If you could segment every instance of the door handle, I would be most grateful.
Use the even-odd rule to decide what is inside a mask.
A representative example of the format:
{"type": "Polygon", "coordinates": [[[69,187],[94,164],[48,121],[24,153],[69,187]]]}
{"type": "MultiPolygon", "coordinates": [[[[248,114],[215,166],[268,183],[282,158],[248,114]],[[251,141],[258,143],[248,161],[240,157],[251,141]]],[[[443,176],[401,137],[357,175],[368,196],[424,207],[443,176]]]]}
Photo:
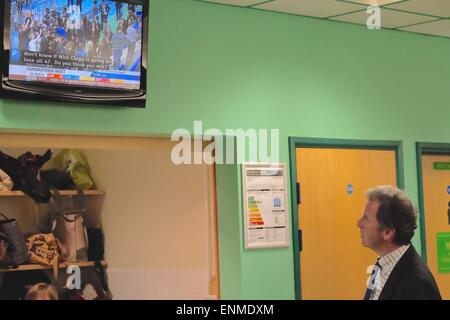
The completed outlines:
{"type": "Polygon", "coordinates": [[[449,207],[447,212],[448,218],[448,223],[450,226],[450,200],[448,203],[448,207],[449,207]]]}
{"type": "Polygon", "coordinates": [[[302,231],[300,228],[298,231],[298,247],[300,252],[303,251],[303,246],[302,235],[302,231]]]}

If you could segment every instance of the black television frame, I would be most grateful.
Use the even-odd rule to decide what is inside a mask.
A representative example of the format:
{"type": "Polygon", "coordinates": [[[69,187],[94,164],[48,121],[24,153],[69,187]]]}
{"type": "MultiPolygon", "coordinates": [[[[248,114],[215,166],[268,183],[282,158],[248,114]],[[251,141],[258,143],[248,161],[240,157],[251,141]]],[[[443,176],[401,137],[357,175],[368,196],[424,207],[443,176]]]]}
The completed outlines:
{"type": "Polygon", "coordinates": [[[140,86],[139,90],[133,90],[109,88],[67,85],[40,82],[12,80],[8,78],[9,74],[10,44],[10,20],[11,0],[1,0],[0,9],[0,99],[17,99],[54,101],[94,105],[120,106],[125,107],[145,108],[147,97],[148,42],[149,18],[149,0],[122,0],[121,2],[125,4],[135,4],[143,6],[142,33],[141,71],[140,86]]]}

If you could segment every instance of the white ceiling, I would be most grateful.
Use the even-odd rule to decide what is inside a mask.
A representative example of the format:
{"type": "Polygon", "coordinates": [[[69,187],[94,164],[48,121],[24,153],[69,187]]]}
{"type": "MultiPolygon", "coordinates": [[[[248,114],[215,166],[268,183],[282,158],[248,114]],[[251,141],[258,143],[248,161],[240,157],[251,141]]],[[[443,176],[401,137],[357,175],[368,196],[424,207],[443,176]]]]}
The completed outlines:
{"type": "Polygon", "coordinates": [[[371,14],[366,11],[369,5],[378,5],[381,9],[381,28],[393,29],[436,36],[446,37],[450,37],[450,0],[202,0],[204,1],[244,7],[319,18],[323,19],[347,22],[366,26],[367,20],[371,14]]]}

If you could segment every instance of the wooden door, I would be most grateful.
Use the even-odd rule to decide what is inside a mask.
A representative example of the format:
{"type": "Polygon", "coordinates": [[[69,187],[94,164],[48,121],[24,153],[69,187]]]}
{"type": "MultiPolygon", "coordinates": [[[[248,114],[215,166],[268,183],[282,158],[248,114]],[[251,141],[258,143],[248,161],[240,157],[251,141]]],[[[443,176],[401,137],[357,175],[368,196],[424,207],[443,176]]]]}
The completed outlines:
{"type": "Polygon", "coordinates": [[[437,243],[436,234],[441,233],[450,232],[450,223],[448,214],[450,197],[448,188],[450,187],[450,170],[447,171],[448,165],[440,165],[437,163],[450,163],[450,155],[422,155],[422,162],[423,183],[424,199],[424,212],[425,222],[426,244],[427,262],[430,270],[434,276],[440,290],[443,299],[450,299],[450,272],[445,272],[439,273],[437,263],[437,243]]]}
{"type": "Polygon", "coordinates": [[[395,151],[389,150],[340,149],[320,148],[297,148],[296,152],[297,160],[297,180],[301,185],[301,203],[298,208],[299,216],[299,227],[303,234],[303,250],[300,254],[300,266],[302,299],[362,299],[366,289],[366,282],[369,276],[366,269],[375,263],[377,257],[375,253],[361,244],[360,233],[356,225],[363,212],[366,200],[365,193],[368,189],[378,185],[396,185],[396,164],[395,151]]]}

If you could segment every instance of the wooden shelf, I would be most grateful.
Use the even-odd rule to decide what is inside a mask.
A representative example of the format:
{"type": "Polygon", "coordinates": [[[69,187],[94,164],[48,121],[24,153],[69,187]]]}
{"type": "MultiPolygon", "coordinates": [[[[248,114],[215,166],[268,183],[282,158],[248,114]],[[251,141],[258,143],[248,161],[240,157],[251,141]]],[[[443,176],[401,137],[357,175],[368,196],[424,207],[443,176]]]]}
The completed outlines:
{"type": "MultiPolygon", "coordinates": [[[[0,191],[0,197],[6,197],[23,196],[27,196],[21,191],[0,191]]],[[[93,190],[83,190],[83,194],[86,196],[101,196],[105,195],[105,191],[93,190]]],[[[73,196],[77,195],[77,190],[60,190],[60,195],[63,196],[73,196]]]]}
{"type": "MultiPolygon", "coordinates": [[[[42,270],[49,270],[53,269],[53,267],[39,264],[22,264],[24,265],[20,265],[16,268],[0,268],[0,273],[3,272],[14,272],[21,271],[42,270]]],[[[94,261],[81,261],[77,262],[68,262],[60,263],[59,265],[59,269],[64,269],[71,265],[76,265],[80,267],[92,267],[96,264],[95,263],[94,261]]],[[[101,263],[104,267],[108,267],[106,261],[101,261],[101,263]]]]}

